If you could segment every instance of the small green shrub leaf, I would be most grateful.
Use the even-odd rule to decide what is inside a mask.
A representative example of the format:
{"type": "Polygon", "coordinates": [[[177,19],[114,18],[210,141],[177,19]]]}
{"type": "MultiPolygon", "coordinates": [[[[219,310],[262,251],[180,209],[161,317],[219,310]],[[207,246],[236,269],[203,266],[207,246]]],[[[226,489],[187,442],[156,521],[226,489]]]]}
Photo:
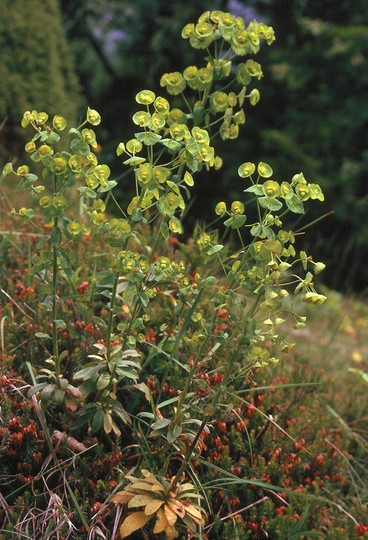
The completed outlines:
{"type": "Polygon", "coordinates": [[[153,423],[151,427],[155,430],[159,430],[164,428],[170,424],[171,424],[171,420],[166,418],[162,418],[153,423]]]}

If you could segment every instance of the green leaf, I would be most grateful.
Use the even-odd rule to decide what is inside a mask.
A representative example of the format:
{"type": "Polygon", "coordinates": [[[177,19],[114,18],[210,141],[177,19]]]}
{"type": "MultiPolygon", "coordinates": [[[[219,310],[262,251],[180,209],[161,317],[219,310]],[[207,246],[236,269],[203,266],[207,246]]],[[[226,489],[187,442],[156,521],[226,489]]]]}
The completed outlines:
{"type": "Polygon", "coordinates": [[[52,322],[54,322],[57,329],[64,329],[66,328],[66,324],[64,320],[59,319],[56,319],[52,322]]]}
{"type": "Polygon", "coordinates": [[[2,173],[3,176],[6,176],[12,173],[13,172],[12,163],[8,162],[4,167],[2,173]]]}
{"type": "Polygon", "coordinates": [[[243,104],[245,99],[246,91],[246,86],[243,86],[242,89],[238,95],[238,101],[240,108],[243,104]]]}
{"type": "Polygon", "coordinates": [[[194,181],[192,175],[187,171],[186,170],[184,177],[184,182],[190,187],[194,185],[194,181]]]}
{"type": "Polygon", "coordinates": [[[95,410],[85,410],[85,408],[81,408],[77,413],[77,417],[76,418],[73,422],[71,426],[71,430],[76,430],[80,428],[89,422],[93,417],[95,413],[95,410]]]}
{"type": "Polygon", "coordinates": [[[236,229],[241,227],[246,221],[246,216],[241,214],[232,217],[228,219],[223,224],[227,227],[231,227],[232,229],[236,229]]]}
{"type": "Polygon", "coordinates": [[[94,316],[94,322],[99,326],[102,328],[107,328],[107,323],[101,318],[97,316],[94,316]]]}
{"type": "Polygon", "coordinates": [[[144,217],[142,213],[142,209],[140,208],[135,207],[133,210],[132,215],[132,221],[136,223],[138,222],[142,222],[142,224],[146,224],[147,222],[146,218],[144,217]]]}
{"type": "Polygon", "coordinates": [[[300,251],[300,257],[303,267],[304,271],[307,271],[308,259],[308,257],[305,251],[300,251]]]}
{"type": "Polygon", "coordinates": [[[84,141],[80,139],[73,139],[70,144],[71,151],[75,154],[79,154],[85,156],[86,156],[91,152],[89,144],[84,141]]]}
{"type": "Polygon", "coordinates": [[[124,163],[122,164],[135,166],[145,162],[146,160],[145,158],[134,156],[133,156],[122,162],[124,163]]]}
{"type": "Polygon", "coordinates": [[[57,405],[61,405],[63,403],[65,396],[65,391],[59,388],[56,388],[53,395],[53,400],[57,405]]]}
{"type": "Polygon", "coordinates": [[[93,199],[97,197],[96,192],[89,188],[85,186],[82,186],[77,188],[78,191],[87,197],[93,198],[93,199]]]}
{"type": "Polygon", "coordinates": [[[272,211],[277,211],[281,209],[283,205],[283,204],[280,200],[276,199],[269,199],[269,203],[268,208],[272,211]]]}
{"type": "Polygon", "coordinates": [[[45,383],[36,384],[35,386],[31,387],[27,393],[27,397],[30,398],[37,393],[43,389],[47,385],[46,381],[45,383]]]}
{"type": "Polygon", "coordinates": [[[136,388],[142,392],[143,392],[146,399],[150,404],[151,398],[151,392],[148,386],[143,382],[142,382],[135,385],[133,386],[136,388]]]}
{"type": "Polygon", "coordinates": [[[24,179],[28,182],[32,183],[37,181],[38,179],[37,175],[31,173],[27,173],[29,174],[25,175],[24,179]]]}
{"type": "Polygon", "coordinates": [[[69,131],[69,135],[70,134],[76,135],[81,138],[81,136],[82,136],[80,131],[75,128],[71,128],[69,131]]]}
{"type": "Polygon", "coordinates": [[[49,240],[49,237],[47,236],[43,236],[45,237],[41,238],[37,244],[37,249],[42,250],[45,246],[49,240]]]}
{"type": "Polygon", "coordinates": [[[259,223],[257,223],[251,228],[250,232],[252,236],[261,236],[263,231],[262,230],[262,225],[259,223]]]}
{"type": "Polygon", "coordinates": [[[100,193],[108,192],[109,191],[114,188],[117,184],[117,182],[113,180],[109,180],[106,186],[101,186],[96,190],[100,193]]]}
{"type": "Polygon", "coordinates": [[[367,384],[368,384],[368,373],[366,373],[359,369],[353,368],[349,368],[349,370],[348,371],[353,373],[359,377],[367,384]]]}
{"type": "MultiPolygon", "coordinates": [[[[68,277],[71,278],[74,272],[72,266],[68,253],[67,254],[65,250],[59,250],[59,255],[62,261],[62,264],[63,270],[68,277]]],[[[74,294],[76,294],[76,290],[74,288],[74,294]]]]}
{"type": "Polygon", "coordinates": [[[43,332],[37,332],[36,334],[35,332],[35,337],[39,338],[40,339],[51,339],[51,336],[50,335],[43,332]]]}
{"type": "Polygon", "coordinates": [[[136,139],[143,143],[147,146],[151,146],[155,144],[159,141],[160,141],[162,137],[156,133],[149,131],[150,132],[146,132],[136,133],[135,135],[136,139]]]}
{"type": "Polygon", "coordinates": [[[182,432],[182,427],[179,425],[175,425],[173,428],[173,436],[176,438],[180,436],[182,432]]]}
{"type": "Polygon", "coordinates": [[[276,211],[282,208],[283,204],[277,199],[271,199],[267,197],[260,197],[258,200],[260,205],[262,208],[266,208],[272,211],[276,211]]]}
{"type": "Polygon", "coordinates": [[[266,237],[270,239],[274,239],[275,237],[275,235],[273,231],[270,227],[263,225],[262,226],[262,232],[266,237]]]}
{"type": "Polygon", "coordinates": [[[125,151],[125,145],[122,141],[121,144],[120,142],[116,150],[117,157],[118,156],[122,155],[125,151]]]}
{"type": "Polygon", "coordinates": [[[60,139],[60,136],[54,131],[49,132],[49,133],[45,139],[45,143],[46,142],[51,145],[53,145],[57,143],[60,139]]]}
{"type": "Polygon", "coordinates": [[[217,244],[213,246],[205,253],[208,255],[212,255],[216,253],[217,253],[222,250],[224,246],[220,244],[217,244]]]}
{"type": "Polygon", "coordinates": [[[97,285],[100,287],[112,287],[115,281],[115,274],[114,274],[110,272],[100,273],[101,278],[97,285]]]}
{"type": "Polygon", "coordinates": [[[287,207],[294,213],[304,214],[304,208],[303,203],[299,197],[295,194],[290,198],[285,200],[287,207]]]}
{"type": "Polygon", "coordinates": [[[131,419],[129,415],[125,410],[120,404],[115,402],[113,405],[113,411],[125,424],[129,424],[131,423],[131,419]]]}
{"type": "Polygon", "coordinates": [[[76,373],[74,374],[73,379],[74,380],[81,380],[86,381],[90,380],[95,379],[99,371],[103,366],[100,364],[96,365],[94,362],[93,364],[87,367],[87,366],[76,373]]]}
{"type": "Polygon", "coordinates": [[[167,435],[167,440],[169,444],[170,444],[174,443],[177,438],[177,436],[175,436],[172,429],[169,429],[167,435]]]}
{"type": "Polygon", "coordinates": [[[200,125],[202,122],[204,117],[205,111],[204,107],[195,107],[193,113],[193,119],[194,125],[200,125]]]}
{"type": "Polygon", "coordinates": [[[95,414],[92,421],[92,432],[96,433],[97,432],[101,430],[103,423],[104,411],[101,409],[95,413],[95,414]]]}
{"type": "Polygon", "coordinates": [[[243,191],[246,192],[254,193],[258,196],[264,195],[263,194],[263,192],[262,185],[256,184],[258,185],[253,185],[243,191]]]}
{"type": "Polygon", "coordinates": [[[160,226],[160,232],[164,239],[167,240],[168,240],[170,232],[169,229],[168,225],[166,222],[162,222],[160,226]]]}
{"type": "Polygon", "coordinates": [[[164,140],[164,138],[160,140],[160,144],[162,144],[166,147],[171,151],[174,152],[178,152],[182,146],[182,144],[181,142],[166,138],[164,140]]]}
{"type": "Polygon", "coordinates": [[[43,389],[41,392],[41,402],[44,403],[48,403],[52,397],[56,389],[55,385],[53,384],[47,384],[43,389]]]}
{"type": "Polygon", "coordinates": [[[167,426],[172,422],[170,419],[162,418],[153,423],[151,427],[152,429],[157,430],[162,429],[167,426]]]}
{"type": "Polygon", "coordinates": [[[60,245],[62,238],[62,234],[59,228],[57,227],[56,227],[51,231],[50,238],[51,244],[56,247],[57,247],[60,245]]]}
{"type": "Polygon", "coordinates": [[[105,389],[104,388],[108,387],[109,384],[111,379],[109,374],[105,373],[102,373],[99,378],[96,385],[98,391],[105,389]]]}

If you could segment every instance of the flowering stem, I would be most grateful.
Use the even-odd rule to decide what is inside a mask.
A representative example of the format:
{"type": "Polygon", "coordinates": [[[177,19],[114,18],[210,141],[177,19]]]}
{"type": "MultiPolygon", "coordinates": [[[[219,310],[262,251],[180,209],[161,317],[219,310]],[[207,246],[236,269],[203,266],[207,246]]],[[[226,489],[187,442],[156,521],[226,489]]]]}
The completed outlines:
{"type": "Polygon", "coordinates": [[[107,329],[106,343],[107,355],[107,362],[110,363],[111,353],[111,341],[112,331],[114,316],[115,302],[116,304],[117,289],[119,277],[117,274],[114,281],[112,290],[110,303],[109,314],[107,329]]]}
{"type": "MultiPolygon", "coordinates": [[[[205,428],[210,417],[209,415],[205,415],[195,436],[189,447],[177,472],[174,478],[171,483],[170,492],[174,490],[190,460],[194,452],[201,435],[205,428]]],[[[231,368],[229,364],[224,376],[222,383],[217,390],[213,398],[211,405],[215,407],[228,381],[230,374],[230,370],[231,368]]],[[[188,375],[188,380],[191,379],[188,375]]]]}
{"type": "MultiPolygon", "coordinates": [[[[59,358],[58,342],[57,327],[57,306],[58,298],[57,294],[58,276],[58,248],[54,245],[52,249],[52,344],[56,375],[57,379],[61,374],[59,358]]],[[[54,230],[57,229],[57,218],[54,218],[54,230]]]]}

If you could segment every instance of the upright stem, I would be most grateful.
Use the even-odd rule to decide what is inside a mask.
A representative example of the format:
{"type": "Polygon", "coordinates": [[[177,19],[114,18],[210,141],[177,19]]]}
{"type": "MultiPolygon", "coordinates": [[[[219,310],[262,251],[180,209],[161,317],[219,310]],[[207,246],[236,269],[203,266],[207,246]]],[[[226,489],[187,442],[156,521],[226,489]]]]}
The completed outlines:
{"type": "MultiPolygon", "coordinates": [[[[174,491],[176,486],[185,470],[192,457],[193,453],[195,452],[196,446],[201,435],[205,428],[210,417],[209,415],[205,415],[199,428],[198,429],[196,434],[185,454],[182,462],[174,478],[171,483],[170,491],[174,491]]],[[[223,378],[222,384],[217,390],[213,398],[211,405],[215,407],[223,391],[223,388],[226,388],[229,378],[231,366],[229,364],[223,378]]]]}
{"type": "MultiPolygon", "coordinates": [[[[52,251],[52,339],[53,353],[55,364],[56,376],[58,377],[61,375],[60,364],[58,359],[59,355],[57,328],[57,306],[58,298],[57,294],[58,278],[58,250],[57,246],[53,246],[52,251]]],[[[57,218],[54,219],[54,229],[58,228],[57,227],[57,218]]]]}
{"type": "Polygon", "coordinates": [[[107,329],[106,343],[107,355],[107,359],[108,363],[110,362],[111,352],[111,339],[113,326],[114,314],[115,305],[116,303],[117,289],[119,277],[117,274],[115,278],[111,295],[110,308],[107,329]]]}
{"type": "MultiPolygon", "coordinates": [[[[58,337],[57,332],[58,332],[57,319],[57,308],[58,298],[57,294],[58,282],[58,246],[55,244],[53,244],[52,251],[52,344],[55,367],[56,376],[58,381],[61,374],[61,369],[59,357],[58,337]]],[[[58,218],[56,215],[53,220],[53,231],[58,231],[58,218]]],[[[54,187],[54,193],[58,192],[57,178],[55,174],[53,179],[54,187]]]]}

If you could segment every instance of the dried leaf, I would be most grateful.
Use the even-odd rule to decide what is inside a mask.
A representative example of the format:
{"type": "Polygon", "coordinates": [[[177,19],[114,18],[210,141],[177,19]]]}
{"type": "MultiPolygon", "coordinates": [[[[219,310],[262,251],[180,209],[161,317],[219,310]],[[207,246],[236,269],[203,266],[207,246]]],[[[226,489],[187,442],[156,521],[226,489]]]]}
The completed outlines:
{"type": "Polygon", "coordinates": [[[155,534],[159,534],[159,533],[164,531],[169,525],[165,513],[163,509],[159,509],[157,513],[157,518],[153,532],[155,534]]]}
{"type": "Polygon", "coordinates": [[[191,516],[193,520],[197,521],[199,523],[201,522],[203,518],[201,513],[200,510],[199,510],[193,506],[183,502],[184,506],[185,504],[186,513],[190,515],[191,516]]]}
{"type": "Polygon", "coordinates": [[[166,539],[167,540],[173,540],[178,537],[179,533],[175,527],[176,526],[170,526],[165,529],[166,539]]]}
{"type": "Polygon", "coordinates": [[[165,504],[164,509],[166,518],[169,524],[169,525],[173,525],[176,523],[177,519],[177,514],[172,510],[168,504],[165,504]]]}
{"type": "Polygon", "coordinates": [[[168,501],[168,504],[173,512],[175,512],[179,517],[183,518],[185,515],[185,511],[184,506],[180,501],[173,499],[168,501]]]}
{"type": "Polygon", "coordinates": [[[117,425],[113,420],[112,422],[112,429],[115,435],[119,437],[121,435],[121,431],[117,425]]]}
{"type": "Polygon", "coordinates": [[[126,517],[122,524],[120,528],[120,535],[122,539],[127,537],[135,531],[141,529],[153,516],[146,516],[144,512],[134,512],[126,517]]]}
{"type": "Polygon", "coordinates": [[[164,493],[165,490],[164,489],[162,485],[153,485],[151,489],[153,493],[154,492],[160,492],[164,493]]]}
{"type": "Polygon", "coordinates": [[[128,506],[130,508],[134,508],[138,507],[145,506],[152,501],[152,497],[150,495],[138,494],[137,494],[129,501],[128,506]]]}
{"type": "Polygon", "coordinates": [[[68,436],[65,432],[61,432],[58,430],[54,430],[53,434],[54,440],[55,438],[58,442],[62,442],[68,447],[76,452],[82,452],[87,450],[87,448],[84,444],[77,441],[74,437],[68,436]]]}
{"type": "Polygon", "coordinates": [[[79,405],[77,401],[73,398],[70,396],[69,396],[66,394],[65,396],[64,403],[67,409],[73,412],[74,412],[78,409],[79,405]]]}
{"type": "Polygon", "coordinates": [[[136,388],[142,392],[143,392],[147,401],[150,402],[151,398],[151,392],[149,388],[146,384],[142,382],[135,385],[133,386],[136,388]]]}
{"type": "Polygon", "coordinates": [[[181,485],[180,484],[179,492],[182,493],[184,491],[193,490],[195,489],[193,485],[194,484],[189,483],[185,483],[181,485]]]}
{"type": "Polygon", "coordinates": [[[145,510],[144,510],[146,515],[150,515],[156,513],[158,510],[162,505],[164,502],[163,500],[157,499],[153,499],[146,505],[145,510]]]}
{"type": "Polygon", "coordinates": [[[126,488],[133,491],[137,490],[140,490],[150,492],[152,491],[152,485],[144,480],[140,479],[138,481],[138,479],[134,481],[131,486],[129,486],[126,488]]]}
{"type": "Polygon", "coordinates": [[[103,427],[106,434],[110,433],[112,429],[112,419],[111,414],[105,413],[103,419],[103,427]]]}
{"type": "Polygon", "coordinates": [[[150,484],[154,484],[162,487],[162,485],[161,483],[152,473],[145,469],[144,470],[143,468],[142,473],[145,477],[146,478],[142,481],[149,482],[150,484]]]}
{"type": "Polygon", "coordinates": [[[113,495],[109,500],[109,502],[112,502],[116,504],[125,504],[129,502],[134,496],[134,494],[126,492],[127,491],[120,491],[113,495]]]}

